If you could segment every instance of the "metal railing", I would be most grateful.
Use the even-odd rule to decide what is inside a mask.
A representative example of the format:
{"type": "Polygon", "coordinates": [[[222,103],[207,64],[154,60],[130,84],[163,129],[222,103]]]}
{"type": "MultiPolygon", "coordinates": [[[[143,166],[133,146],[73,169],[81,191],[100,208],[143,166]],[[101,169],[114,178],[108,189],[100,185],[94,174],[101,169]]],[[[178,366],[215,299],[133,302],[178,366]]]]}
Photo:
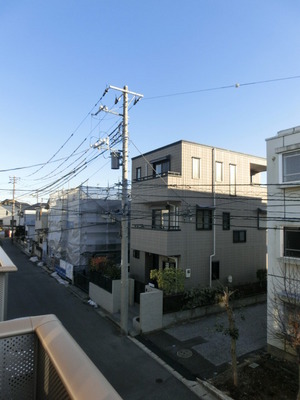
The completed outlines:
{"type": "Polygon", "coordinates": [[[65,329],[54,315],[46,315],[5,321],[0,323],[0,399],[19,400],[37,400],[41,399],[46,400],[68,399],[81,400],[102,400],[106,399],[121,400],[121,398],[115,390],[65,329]]]}

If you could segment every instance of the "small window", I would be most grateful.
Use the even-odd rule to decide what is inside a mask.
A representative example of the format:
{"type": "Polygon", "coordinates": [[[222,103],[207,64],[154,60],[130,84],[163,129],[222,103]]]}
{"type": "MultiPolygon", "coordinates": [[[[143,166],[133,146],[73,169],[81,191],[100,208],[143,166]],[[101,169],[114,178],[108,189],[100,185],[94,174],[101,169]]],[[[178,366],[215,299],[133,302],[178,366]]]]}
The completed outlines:
{"type": "Polygon", "coordinates": [[[137,181],[141,179],[141,167],[137,167],[139,168],[136,168],[136,179],[137,181]]]}
{"type": "Polygon", "coordinates": [[[170,170],[170,162],[169,158],[168,158],[152,162],[153,174],[154,178],[156,176],[166,175],[170,170]]]}
{"type": "Polygon", "coordinates": [[[265,210],[258,208],[257,211],[257,229],[261,230],[262,229],[267,229],[267,214],[266,210],[265,210]]]}
{"type": "Polygon", "coordinates": [[[233,243],[245,243],[246,241],[246,230],[235,230],[237,231],[233,231],[233,243]]]}
{"type": "Polygon", "coordinates": [[[217,280],[219,279],[220,269],[220,265],[219,261],[214,261],[216,262],[212,262],[212,280],[217,280]]]}
{"type": "Polygon", "coordinates": [[[230,213],[228,212],[223,212],[222,217],[223,230],[230,230],[230,213]]]}
{"type": "Polygon", "coordinates": [[[287,182],[300,181],[300,150],[296,151],[290,152],[289,153],[283,154],[283,182],[287,182]]]}
{"type": "Polygon", "coordinates": [[[284,256],[300,258],[300,226],[299,228],[295,228],[291,227],[292,228],[285,228],[284,231],[284,256]]]}
{"type": "Polygon", "coordinates": [[[196,212],[196,229],[199,230],[211,230],[212,228],[212,209],[197,209],[196,212]]]}
{"type": "Polygon", "coordinates": [[[231,164],[229,167],[229,194],[232,196],[236,196],[236,165],[231,164]]]}
{"type": "Polygon", "coordinates": [[[141,258],[140,257],[140,251],[138,250],[133,250],[133,257],[137,259],[141,258]]]}
{"type": "Polygon", "coordinates": [[[218,182],[222,182],[223,180],[223,163],[221,162],[216,161],[215,166],[215,181],[218,182]]]}
{"type": "Polygon", "coordinates": [[[199,179],[200,177],[200,158],[198,158],[192,157],[192,179],[199,179]]]}
{"type": "Polygon", "coordinates": [[[173,261],[163,261],[162,265],[163,269],[168,268],[174,268],[175,270],[176,266],[176,263],[173,261]]]}

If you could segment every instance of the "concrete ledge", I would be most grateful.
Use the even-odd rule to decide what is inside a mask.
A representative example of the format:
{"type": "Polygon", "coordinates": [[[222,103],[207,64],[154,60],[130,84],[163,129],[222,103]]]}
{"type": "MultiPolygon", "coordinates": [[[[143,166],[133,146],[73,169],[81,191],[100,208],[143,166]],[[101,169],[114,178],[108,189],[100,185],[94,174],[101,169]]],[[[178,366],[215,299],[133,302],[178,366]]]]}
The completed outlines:
{"type": "MultiPolygon", "coordinates": [[[[203,317],[204,316],[221,313],[224,312],[224,307],[220,304],[215,304],[215,305],[200,307],[194,309],[188,310],[184,310],[173,313],[163,315],[163,328],[166,328],[170,326],[179,322],[184,322],[184,321],[203,317]]],[[[267,294],[260,294],[253,296],[251,296],[233,301],[233,307],[238,308],[256,304],[266,302],[267,298],[267,294]]]]}
{"type": "Polygon", "coordinates": [[[232,398],[225,394],[221,391],[209,383],[198,378],[197,377],[197,381],[206,388],[207,391],[212,394],[216,397],[221,400],[233,400],[232,398]]]}

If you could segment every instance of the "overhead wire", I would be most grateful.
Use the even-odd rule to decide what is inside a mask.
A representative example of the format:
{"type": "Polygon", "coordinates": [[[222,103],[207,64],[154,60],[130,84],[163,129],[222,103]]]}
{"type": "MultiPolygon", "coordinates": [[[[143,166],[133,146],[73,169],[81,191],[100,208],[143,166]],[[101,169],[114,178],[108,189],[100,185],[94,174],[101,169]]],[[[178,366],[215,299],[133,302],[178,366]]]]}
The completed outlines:
{"type": "Polygon", "coordinates": [[[144,97],[143,100],[152,100],[162,98],[170,97],[179,96],[198,93],[205,92],[215,91],[227,89],[237,88],[245,86],[255,85],[259,85],[263,84],[276,82],[290,80],[299,79],[300,75],[297,75],[293,76],[279,78],[269,79],[242,83],[237,83],[223,86],[219,86],[194,90],[165,94],[154,96],[148,97],[144,97]]]}

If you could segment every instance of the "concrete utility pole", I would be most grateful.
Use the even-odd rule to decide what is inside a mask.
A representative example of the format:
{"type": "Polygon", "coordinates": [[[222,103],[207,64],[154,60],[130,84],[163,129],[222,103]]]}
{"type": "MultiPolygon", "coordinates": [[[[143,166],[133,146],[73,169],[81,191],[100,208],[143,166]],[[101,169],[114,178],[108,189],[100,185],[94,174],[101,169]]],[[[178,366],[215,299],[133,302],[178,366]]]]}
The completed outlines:
{"type": "MultiPolygon", "coordinates": [[[[122,144],[123,144],[122,153],[122,208],[121,231],[121,310],[121,328],[123,333],[127,335],[128,333],[128,243],[129,245],[128,236],[128,231],[129,227],[128,222],[129,210],[128,203],[129,205],[128,190],[128,142],[129,138],[128,133],[128,94],[132,95],[134,98],[134,104],[136,104],[144,95],[129,91],[127,86],[120,88],[113,86],[109,86],[104,93],[111,89],[122,92],[123,94],[123,114],[119,114],[113,111],[106,109],[108,107],[100,106],[99,110],[95,115],[102,111],[121,116],[123,117],[122,144]]],[[[120,98],[115,100],[118,102],[120,98]]]]}
{"type": "Polygon", "coordinates": [[[12,243],[14,240],[14,224],[15,206],[15,186],[17,178],[14,176],[12,177],[10,177],[10,179],[9,183],[13,183],[13,192],[12,209],[12,217],[11,222],[12,232],[11,237],[12,243]]]}

